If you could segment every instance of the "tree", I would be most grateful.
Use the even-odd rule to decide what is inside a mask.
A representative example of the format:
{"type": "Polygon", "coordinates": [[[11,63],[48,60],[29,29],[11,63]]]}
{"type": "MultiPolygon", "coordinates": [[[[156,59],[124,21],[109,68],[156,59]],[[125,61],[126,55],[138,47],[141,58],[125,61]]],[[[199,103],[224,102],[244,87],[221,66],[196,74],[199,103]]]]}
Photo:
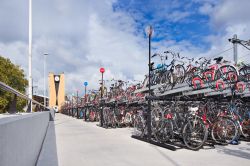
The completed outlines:
{"type": "MultiPolygon", "coordinates": [[[[28,83],[27,79],[25,79],[25,77],[24,70],[20,68],[20,66],[13,64],[10,60],[5,58],[0,55],[0,81],[5,83],[6,84],[22,93],[25,93],[25,88],[27,87],[28,83]]],[[[5,113],[9,108],[10,103],[12,100],[14,96],[14,95],[8,92],[4,91],[0,89],[0,113],[5,113]]],[[[17,107],[18,111],[22,111],[26,104],[26,102],[24,99],[18,98],[17,99],[17,107]]]]}

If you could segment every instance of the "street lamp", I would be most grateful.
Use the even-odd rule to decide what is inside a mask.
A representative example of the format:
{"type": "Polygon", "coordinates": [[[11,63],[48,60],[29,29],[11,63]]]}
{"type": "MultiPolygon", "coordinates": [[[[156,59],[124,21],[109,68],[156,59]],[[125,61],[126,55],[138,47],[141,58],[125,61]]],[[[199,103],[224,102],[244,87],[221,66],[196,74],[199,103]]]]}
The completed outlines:
{"type": "Polygon", "coordinates": [[[45,98],[46,94],[46,56],[49,54],[47,53],[42,54],[44,55],[44,107],[46,107],[46,96],[45,98]]]}
{"type": "Polygon", "coordinates": [[[148,47],[149,53],[148,55],[149,59],[148,58],[149,62],[148,67],[149,65],[148,70],[149,68],[148,73],[148,79],[149,83],[148,84],[149,88],[149,92],[148,107],[148,113],[147,120],[148,136],[149,141],[151,138],[151,132],[152,134],[151,127],[151,100],[150,96],[152,95],[151,90],[151,73],[152,69],[151,60],[151,38],[153,33],[153,29],[152,26],[150,26],[146,28],[146,33],[149,39],[148,41],[149,43],[148,47]]]}
{"type": "Polygon", "coordinates": [[[100,117],[100,126],[103,127],[103,74],[105,71],[106,70],[102,67],[101,69],[100,67],[101,76],[102,74],[102,78],[101,81],[102,79],[101,92],[101,105],[102,107],[100,111],[101,112],[100,117]]]}
{"type": "MultiPolygon", "coordinates": [[[[31,100],[32,98],[32,85],[33,87],[32,82],[32,0],[29,0],[29,40],[28,55],[29,68],[28,72],[29,70],[28,77],[28,96],[31,100]]],[[[30,108],[29,112],[32,112],[32,101],[30,101],[30,108]]]]}
{"type": "Polygon", "coordinates": [[[87,114],[86,113],[87,109],[86,105],[87,101],[87,97],[86,93],[88,84],[88,82],[84,82],[85,90],[85,94],[84,101],[85,99],[85,104],[84,117],[85,121],[87,121],[87,116],[86,118],[87,114]]]}

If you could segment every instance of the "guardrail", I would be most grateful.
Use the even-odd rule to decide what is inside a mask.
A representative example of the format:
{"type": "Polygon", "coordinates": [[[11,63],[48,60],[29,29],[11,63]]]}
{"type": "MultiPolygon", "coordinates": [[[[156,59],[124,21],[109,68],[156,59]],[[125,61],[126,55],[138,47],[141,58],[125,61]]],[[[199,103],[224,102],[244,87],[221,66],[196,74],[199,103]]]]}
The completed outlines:
{"type": "Polygon", "coordinates": [[[7,112],[11,114],[13,114],[17,112],[17,106],[16,108],[17,100],[17,96],[28,101],[29,102],[28,107],[26,111],[26,112],[30,112],[31,110],[31,103],[34,103],[36,105],[36,109],[37,107],[41,110],[45,111],[49,111],[49,108],[44,106],[44,105],[35,100],[28,97],[28,96],[21,93],[15,89],[0,81],[0,89],[2,89],[3,90],[11,93],[14,94],[14,97],[11,103],[10,104],[9,110],[7,112]],[[44,109],[41,109],[42,108],[44,109]]]}

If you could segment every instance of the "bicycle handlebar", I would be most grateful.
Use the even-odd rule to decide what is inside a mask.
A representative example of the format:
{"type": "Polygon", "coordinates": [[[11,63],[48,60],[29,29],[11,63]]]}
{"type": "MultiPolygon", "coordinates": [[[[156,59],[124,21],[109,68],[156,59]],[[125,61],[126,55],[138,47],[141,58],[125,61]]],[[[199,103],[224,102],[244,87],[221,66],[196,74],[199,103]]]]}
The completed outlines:
{"type": "Polygon", "coordinates": [[[204,61],[209,61],[204,57],[200,57],[198,60],[204,59],[204,61]]]}
{"type": "Polygon", "coordinates": [[[164,51],[165,55],[166,54],[170,53],[171,54],[173,59],[176,58],[174,57],[180,58],[180,57],[179,53],[175,53],[171,51],[164,51]]]}

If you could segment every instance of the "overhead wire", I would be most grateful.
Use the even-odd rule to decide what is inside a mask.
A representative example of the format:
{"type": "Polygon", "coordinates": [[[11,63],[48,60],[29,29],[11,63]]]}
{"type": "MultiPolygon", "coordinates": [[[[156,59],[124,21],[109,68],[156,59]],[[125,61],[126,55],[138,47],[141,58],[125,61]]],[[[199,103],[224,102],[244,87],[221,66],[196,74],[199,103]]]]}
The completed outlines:
{"type": "Polygon", "coordinates": [[[212,56],[209,56],[209,58],[213,58],[222,54],[234,48],[232,47],[230,48],[229,48],[223,51],[216,54],[212,56]]]}
{"type": "Polygon", "coordinates": [[[247,58],[250,58],[250,53],[246,54],[242,56],[240,56],[239,61],[241,61],[245,59],[245,57],[246,59],[248,55],[249,57],[247,58]]]}

